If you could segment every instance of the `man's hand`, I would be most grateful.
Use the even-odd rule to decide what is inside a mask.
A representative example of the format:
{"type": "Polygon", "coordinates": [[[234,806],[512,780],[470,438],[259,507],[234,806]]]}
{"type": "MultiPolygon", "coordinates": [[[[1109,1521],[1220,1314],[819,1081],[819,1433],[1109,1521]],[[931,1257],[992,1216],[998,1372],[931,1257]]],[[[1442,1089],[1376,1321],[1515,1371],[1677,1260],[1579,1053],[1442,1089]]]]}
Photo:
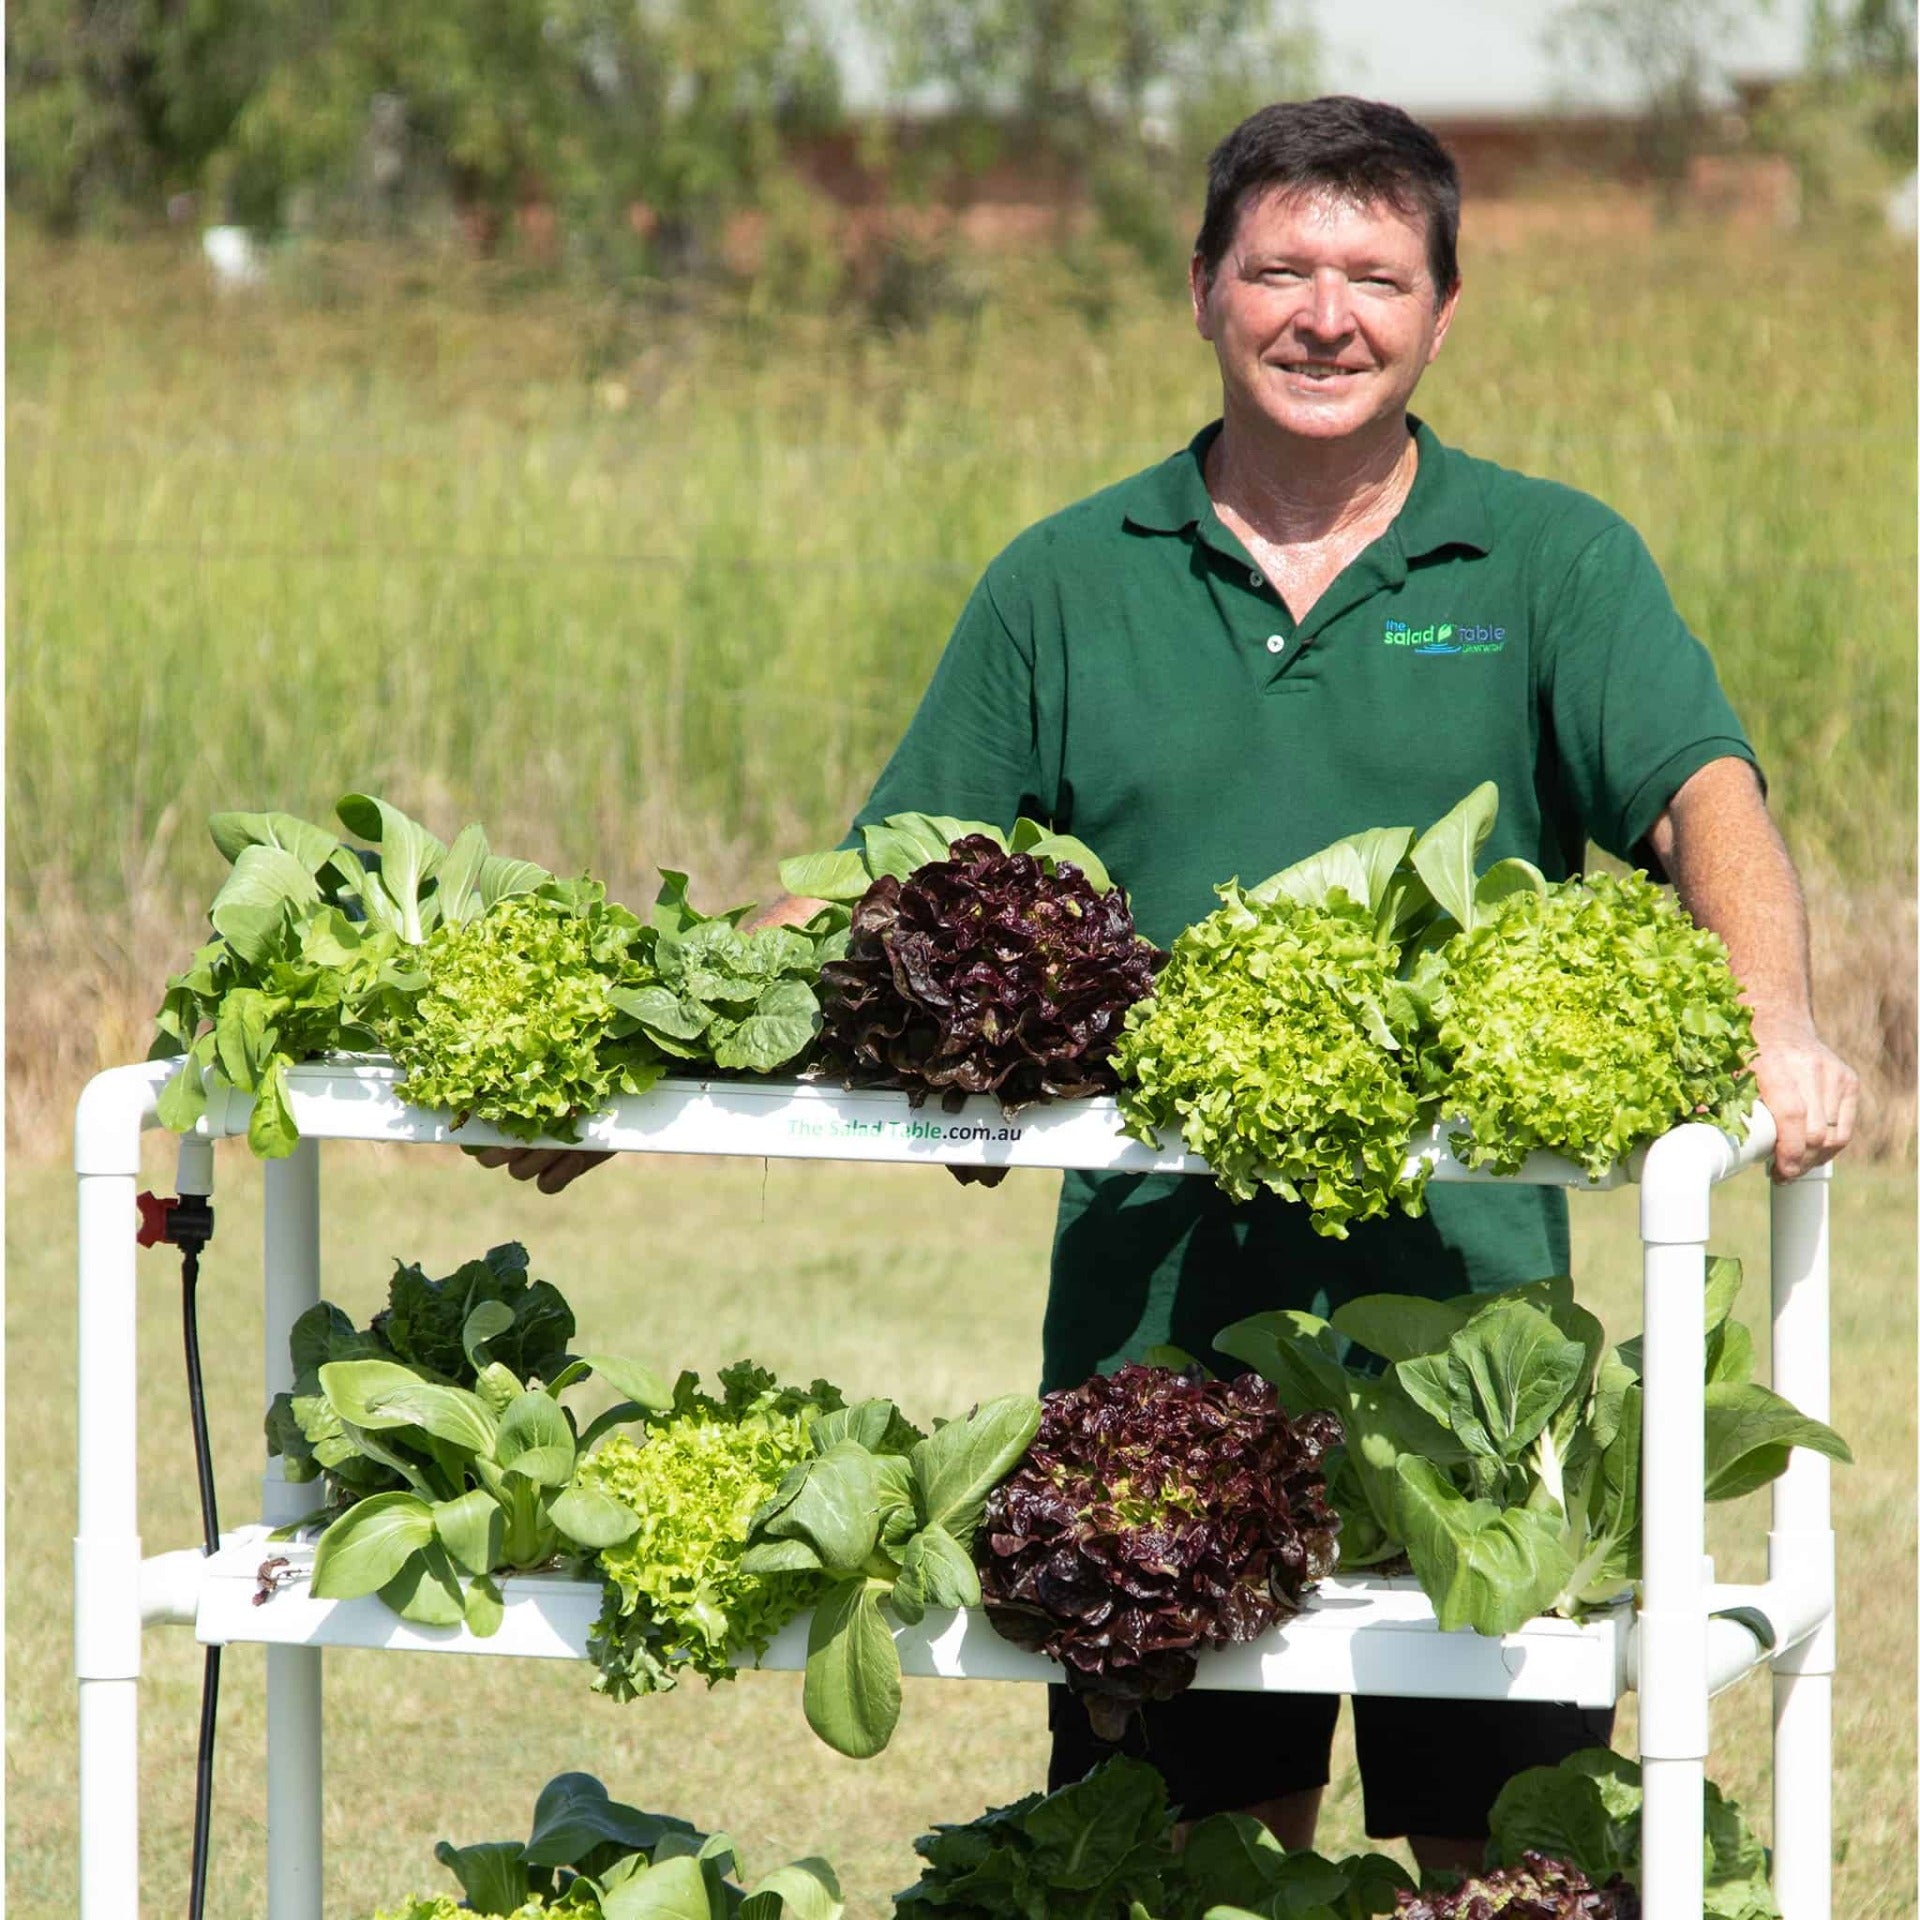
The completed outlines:
{"type": "Polygon", "coordinates": [[[1753,1067],[1756,1090],[1778,1128],[1772,1177],[1786,1182],[1835,1157],[1852,1138],[1859,1091],[1857,1076],[1817,1037],[1811,1010],[1807,922],[1798,880],[1752,770],[1744,761],[1728,758],[1707,763],[1684,783],[1648,838],[1694,920],[1720,934],[1752,1015],[1757,1052],[1753,1067]]]}
{"type": "Polygon", "coordinates": [[[576,1178],[614,1157],[609,1151],[530,1148],[472,1147],[463,1149],[475,1161],[488,1168],[506,1167],[516,1180],[533,1182],[541,1192],[552,1194],[560,1192],[576,1178]]]}
{"type": "Polygon", "coordinates": [[[1755,1033],[1760,1049],[1752,1066],[1757,1092],[1777,1124],[1773,1177],[1786,1182],[1835,1157],[1848,1144],[1854,1128],[1859,1092],[1858,1076],[1808,1027],[1784,1032],[1768,1031],[1756,1016],[1755,1033]]]}
{"type": "MultiPolygon", "coordinates": [[[[539,1191],[550,1194],[559,1193],[575,1180],[614,1157],[610,1151],[488,1147],[464,1149],[473,1160],[488,1168],[506,1168],[514,1179],[533,1183],[539,1191]]],[[[782,895],[741,922],[744,929],[767,925],[802,925],[827,904],[821,900],[782,895]]]]}

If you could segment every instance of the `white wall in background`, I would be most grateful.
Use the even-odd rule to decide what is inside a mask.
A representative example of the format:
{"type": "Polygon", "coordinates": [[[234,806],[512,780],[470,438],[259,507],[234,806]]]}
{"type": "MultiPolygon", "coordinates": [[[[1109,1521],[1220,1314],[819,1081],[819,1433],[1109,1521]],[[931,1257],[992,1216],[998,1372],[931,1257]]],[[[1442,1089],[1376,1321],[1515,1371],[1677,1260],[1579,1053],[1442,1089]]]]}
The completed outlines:
{"type": "MultiPolygon", "coordinates": [[[[1325,87],[1388,99],[1416,112],[1529,113],[1561,106],[1626,106],[1634,99],[1631,84],[1620,75],[1581,75],[1578,83],[1545,49],[1545,29],[1567,0],[1294,0],[1319,37],[1325,87]]],[[[1752,0],[1749,21],[1724,50],[1724,70],[1743,75],[1793,73],[1803,61],[1809,0],[1752,0]]],[[[902,103],[889,100],[871,38],[859,20],[859,0],[812,0],[812,8],[841,54],[848,104],[858,109],[902,103]]],[[[935,106],[936,88],[915,94],[913,104],[935,106]]]]}

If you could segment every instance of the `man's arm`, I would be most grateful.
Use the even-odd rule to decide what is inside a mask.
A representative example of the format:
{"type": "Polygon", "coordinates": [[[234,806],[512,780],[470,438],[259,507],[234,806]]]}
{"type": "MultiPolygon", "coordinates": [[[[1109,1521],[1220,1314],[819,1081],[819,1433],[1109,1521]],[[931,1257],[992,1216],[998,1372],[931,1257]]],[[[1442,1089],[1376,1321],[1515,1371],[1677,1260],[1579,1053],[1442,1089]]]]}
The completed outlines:
{"type": "Polygon", "coordinates": [[[1752,1016],[1757,1055],[1753,1069],[1757,1091],[1778,1125],[1774,1177],[1789,1180],[1839,1154],[1852,1136],[1858,1097],[1858,1077],[1818,1038],[1812,1013],[1807,920],[1798,880],[1750,765],[1732,757],[1712,761],[1687,780],[1649,833],[1649,842],[1693,918],[1722,937],[1752,1016]]]}

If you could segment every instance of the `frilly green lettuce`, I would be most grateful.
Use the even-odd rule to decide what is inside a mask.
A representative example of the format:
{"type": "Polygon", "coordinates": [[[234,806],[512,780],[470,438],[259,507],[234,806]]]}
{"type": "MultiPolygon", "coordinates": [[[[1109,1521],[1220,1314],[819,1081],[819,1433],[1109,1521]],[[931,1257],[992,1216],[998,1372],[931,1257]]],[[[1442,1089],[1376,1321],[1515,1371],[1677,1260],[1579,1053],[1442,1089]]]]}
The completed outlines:
{"type": "Polygon", "coordinates": [[[1460,1127],[1453,1150],[1467,1164],[1512,1174],[1536,1148],[1564,1154],[1597,1177],[1633,1150],[1684,1122],[1700,1120],[1737,1132],[1753,1105],[1751,1021],[1719,937],[1695,924],[1673,897],[1639,874],[1601,875],[1508,894],[1476,925],[1424,957],[1412,983],[1428,1008],[1432,1035],[1421,1051],[1421,1087],[1460,1127]]]}
{"type": "Polygon", "coordinates": [[[1264,1187],[1309,1206],[1317,1233],[1344,1239],[1349,1221],[1383,1216],[1395,1202],[1415,1215],[1423,1210],[1424,1169],[1405,1172],[1406,1144],[1420,1113],[1409,1060],[1417,1013],[1395,975],[1400,953],[1368,909],[1336,893],[1327,905],[1305,905],[1282,894],[1261,900],[1231,883],[1218,889],[1223,906],[1179,936],[1151,998],[1132,1008],[1113,1056],[1122,1080],[1119,1101],[1131,1131],[1150,1140],[1161,1127],[1181,1134],[1190,1150],[1206,1159],[1222,1189],[1242,1202],[1264,1187]]]}

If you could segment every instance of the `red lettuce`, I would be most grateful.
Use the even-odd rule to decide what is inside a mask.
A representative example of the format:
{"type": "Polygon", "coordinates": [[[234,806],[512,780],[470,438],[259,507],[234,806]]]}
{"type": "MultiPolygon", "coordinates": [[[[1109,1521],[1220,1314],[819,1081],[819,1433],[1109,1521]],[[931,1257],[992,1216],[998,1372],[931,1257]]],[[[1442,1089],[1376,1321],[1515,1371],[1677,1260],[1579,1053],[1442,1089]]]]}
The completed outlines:
{"type": "Polygon", "coordinates": [[[1191,1684],[1200,1647],[1246,1641],[1297,1611],[1308,1586],[1333,1568],[1338,1523],[1325,1498],[1322,1458],[1342,1438],[1338,1421],[1325,1412],[1289,1419],[1268,1383],[1249,1373],[1231,1381],[1132,1364],[1043,1398],[1041,1427],[1021,1466],[991,1494],[974,1544],[986,1615],[1004,1638],[1062,1661],[1069,1686],[1085,1699],[1097,1730],[1113,1739],[1140,1701],[1173,1697],[1191,1684]]]}
{"type": "Polygon", "coordinates": [[[1392,1920],[1639,1920],[1640,1902],[1632,1885],[1617,1877],[1597,1888],[1578,1868],[1529,1850],[1517,1866],[1497,1868],[1474,1876],[1452,1891],[1401,1892],[1392,1920]]]}
{"type": "Polygon", "coordinates": [[[925,864],[904,879],[883,874],[852,911],[846,956],[820,969],[824,1003],[818,1058],[825,1072],[854,1083],[939,1093],[953,1106],[970,1094],[994,1093],[1008,1111],[1038,1100],[1114,1091],[1118,1081],[1108,1058],[1129,1006],[1151,993],[1154,970],[1164,957],[1137,933],[1121,890],[1097,891],[1077,866],[1002,850],[982,834],[956,840],[948,859],[925,864]]]}

